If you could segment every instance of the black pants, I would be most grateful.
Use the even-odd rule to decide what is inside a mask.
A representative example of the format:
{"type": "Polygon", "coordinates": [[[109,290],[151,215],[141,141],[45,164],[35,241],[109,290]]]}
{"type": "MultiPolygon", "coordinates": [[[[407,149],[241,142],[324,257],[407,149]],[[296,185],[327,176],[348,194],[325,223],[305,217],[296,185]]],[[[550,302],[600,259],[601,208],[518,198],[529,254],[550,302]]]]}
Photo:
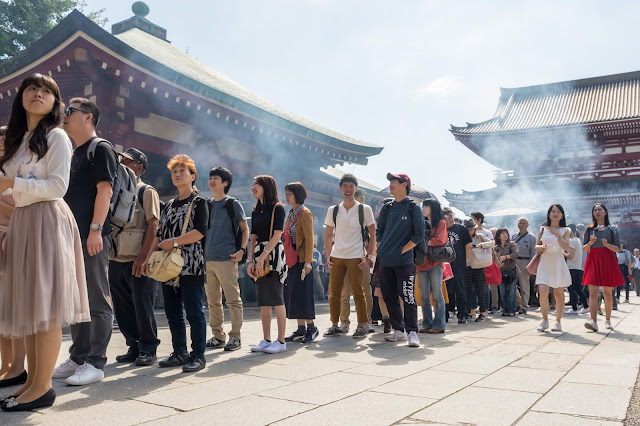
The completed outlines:
{"type": "Polygon", "coordinates": [[[628,266],[626,265],[619,265],[620,268],[625,282],[625,285],[616,287],[616,296],[619,300],[622,288],[624,287],[625,291],[626,298],[627,300],[629,299],[630,287],[630,282],[628,278],[628,266]]]}
{"type": "Polygon", "coordinates": [[[458,319],[466,318],[467,308],[467,298],[465,288],[464,278],[465,268],[455,268],[451,271],[453,272],[453,277],[447,281],[447,289],[449,300],[449,310],[453,312],[457,305],[457,315],[458,319]]]}
{"type": "Polygon", "coordinates": [[[570,302],[574,311],[578,309],[577,305],[578,299],[584,308],[589,308],[588,299],[585,293],[582,283],[582,279],[583,271],[576,269],[570,269],[572,283],[568,290],[570,295],[570,302]]]}
{"type": "Polygon", "coordinates": [[[416,270],[414,264],[394,267],[388,267],[380,266],[380,272],[382,281],[381,286],[383,297],[388,309],[392,326],[394,330],[411,332],[412,331],[418,331],[418,322],[417,305],[414,294],[415,280],[416,270]],[[400,306],[399,297],[402,297],[404,304],[404,320],[403,322],[402,310],[400,306]]]}
{"type": "MultiPolygon", "coordinates": [[[[467,300],[471,302],[474,288],[475,290],[480,310],[480,312],[486,312],[487,310],[486,302],[485,283],[486,280],[483,268],[479,269],[474,269],[467,267],[464,273],[464,277],[467,300]]],[[[476,307],[468,303],[467,310],[467,314],[471,313],[471,309],[476,307]]]]}
{"type": "Polygon", "coordinates": [[[109,261],[109,283],[113,300],[115,314],[119,328],[126,340],[126,344],[132,352],[142,352],[154,355],[160,342],[157,336],[157,328],[153,308],[155,292],[155,281],[143,276],[139,278],[132,275],[133,262],[122,263],[114,261],[109,261]]]}

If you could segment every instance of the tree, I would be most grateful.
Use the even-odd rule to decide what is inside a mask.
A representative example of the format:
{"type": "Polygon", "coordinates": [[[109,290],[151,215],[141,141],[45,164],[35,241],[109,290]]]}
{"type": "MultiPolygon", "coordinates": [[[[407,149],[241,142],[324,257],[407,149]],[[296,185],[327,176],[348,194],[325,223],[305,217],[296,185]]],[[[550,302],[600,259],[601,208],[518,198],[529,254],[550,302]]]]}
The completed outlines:
{"type": "MultiPolygon", "coordinates": [[[[40,38],[57,24],[69,13],[76,8],[83,11],[86,6],[85,0],[0,0],[0,62],[8,60],[40,38]]],[[[87,16],[99,25],[104,25],[108,20],[102,17],[104,9],[89,13],[87,16]]]]}

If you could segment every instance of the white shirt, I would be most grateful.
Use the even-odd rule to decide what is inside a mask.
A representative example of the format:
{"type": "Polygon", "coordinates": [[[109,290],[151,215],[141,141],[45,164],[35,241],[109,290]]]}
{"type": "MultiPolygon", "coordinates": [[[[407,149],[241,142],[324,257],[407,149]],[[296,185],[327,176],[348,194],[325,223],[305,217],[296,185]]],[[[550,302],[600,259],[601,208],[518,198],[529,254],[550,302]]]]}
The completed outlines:
{"type": "Polygon", "coordinates": [[[634,257],[636,261],[636,265],[635,263],[634,269],[640,269],[640,256],[636,258],[634,255],[634,257]]]}
{"type": "Polygon", "coordinates": [[[62,200],[68,189],[72,154],[73,150],[71,141],[63,129],[55,128],[47,134],[48,152],[38,161],[36,155],[29,150],[28,143],[32,133],[26,132],[20,147],[11,160],[4,165],[5,176],[14,177],[13,195],[16,207],[22,207],[43,201],[62,200]]]}
{"type": "Polygon", "coordinates": [[[576,237],[570,239],[569,248],[574,248],[574,253],[573,257],[567,258],[567,265],[569,269],[582,270],[583,265],[582,264],[582,245],[580,239],[576,237]]]}
{"type": "Polygon", "coordinates": [[[480,229],[476,228],[476,232],[485,236],[491,240],[494,240],[494,237],[491,231],[483,228],[484,229],[480,229]]]}
{"type": "MultiPolygon", "coordinates": [[[[347,210],[340,202],[335,225],[333,218],[333,211],[335,206],[331,206],[328,210],[324,225],[334,227],[334,243],[330,256],[342,259],[351,259],[362,258],[366,253],[362,236],[359,218],[359,205],[361,204],[356,201],[354,206],[347,210]]],[[[364,226],[367,227],[375,223],[371,207],[365,204],[363,209],[364,217],[364,226]]]]}

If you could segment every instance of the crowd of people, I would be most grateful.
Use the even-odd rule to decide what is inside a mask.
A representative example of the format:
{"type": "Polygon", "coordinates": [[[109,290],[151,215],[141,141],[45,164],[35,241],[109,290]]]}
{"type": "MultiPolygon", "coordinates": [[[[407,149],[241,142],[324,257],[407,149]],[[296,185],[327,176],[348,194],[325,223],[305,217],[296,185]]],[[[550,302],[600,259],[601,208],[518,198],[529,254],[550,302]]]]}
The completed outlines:
{"type": "Polygon", "coordinates": [[[103,379],[114,314],[129,349],[115,361],[149,367],[157,362],[158,332],[153,309],[156,279],[162,281],[164,308],[171,335],[172,352],[157,363],[161,367],[196,373],[206,367],[205,349],[240,350],[243,307],[239,284],[239,266],[246,261],[246,272],[254,280],[264,336],[250,351],[276,354],[287,350],[287,342],[309,343],[319,338],[315,309],[321,264],[328,268],[330,325],[323,335],[330,338],[349,332],[350,295],[355,301],[357,325],[351,337],[359,340],[376,331],[372,317],[375,299],[384,326],[385,340],[420,347],[419,333],[444,333],[449,320],[482,322],[501,308],[505,318],[528,313],[531,290],[529,274],[534,274],[542,318],[538,331],[545,332],[549,326],[548,315],[555,303],[556,318],[551,331],[561,331],[567,287],[572,307],[566,314],[591,313],[585,327],[598,332],[599,296],[604,300],[605,328],[611,329],[611,312],[622,285],[629,301],[629,274],[640,292],[640,252],[628,255],[602,203],[593,207],[591,224],[583,230],[582,241],[577,226],[567,225],[562,205],[553,204],[536,236],[529,232],[527,218],[518,220],[518,232],[511,236],[506,228],[486,230],[480,211],[462,222],[432,197],[419,205],[410,198],[411,180],[405,173],[388,173],[391,198],[385,201],[376,219],[354,175],[344,174],[338,184],[344,200],[326,211],[323,257],[314,246],[313,213],[304,205],[308,194],[302,182],[292,182],[283,187],[287,208],[280,200],[273,176],[256,175],[251,188],[255,202],[249,227],[241,202],[228,195],[233,183],[232,171],[220,166],[210,169],[208,184],[213,198],[202,197],[195,185],[198,173],[194,160],[184,154],[174,155],[167,165],[177,195],[164,204],[155,188],[140,179],[148,167],[147,156],[135,147],[118,154],[111,143],[96,136],[101,112],[92,100],[73,97],[65,108],[55,80],[36,73],[22,82],[13,105],[0,159],[0,233],[2,249],[0,260],[0,387],[23,384],[0,402],[3,411],[24,411],[53,405],[56,396],[51,379],[64,379],[69,386],[87,385],[103,379]],[[70,326],[72,343],[67,361],[55,366],[65,326],[70,326]],[[231,330],[224,331],[223,295],[230,314],[231,330]],[[211,335],[209,340],[203,303],[206,294],[211,335]],[[287,319],[295,319],[298,328],[287,334],[287,319]],[[271,320],[275,310],[277,332],[272,335],[271,320]],[[185,312],[191,334],[188,346],[185,312]],[[121,219],[122,208],[130,214],[121,219]]]}

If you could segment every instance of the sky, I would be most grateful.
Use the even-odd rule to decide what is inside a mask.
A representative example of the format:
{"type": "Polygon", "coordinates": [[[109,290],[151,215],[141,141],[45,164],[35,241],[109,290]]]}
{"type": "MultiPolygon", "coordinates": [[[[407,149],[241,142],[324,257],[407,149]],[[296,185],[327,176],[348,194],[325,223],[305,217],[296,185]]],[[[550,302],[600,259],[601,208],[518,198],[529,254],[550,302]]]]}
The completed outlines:
{"type": "MultiPolygon", "coordinates": [[[[380,187],[385,187],[387,171],[408,173],[412,181],[441,197],[444,192],[476,191],[492,187],[495,168],[456,141],[449,131],[450,125],[461,126],[491,119],[497,106],[501,87],[510,88],[640,70],[637,22],[640,11],[640,1],[552,0],[525,1],[477,0],[442,1],[438,0],[284,0],[184,1],[149,0],[150,13],[146,18],[168,30],[168,39],[177,47],[259,95],[303,117],[348,136],[385,147],[381,154],[370,158],[368,166],[345,165],[340,168],[380,187]]],[[[86,12],[105,8],[106,28],[133,15],[130,0],[86,0],[86,12]]]]}

